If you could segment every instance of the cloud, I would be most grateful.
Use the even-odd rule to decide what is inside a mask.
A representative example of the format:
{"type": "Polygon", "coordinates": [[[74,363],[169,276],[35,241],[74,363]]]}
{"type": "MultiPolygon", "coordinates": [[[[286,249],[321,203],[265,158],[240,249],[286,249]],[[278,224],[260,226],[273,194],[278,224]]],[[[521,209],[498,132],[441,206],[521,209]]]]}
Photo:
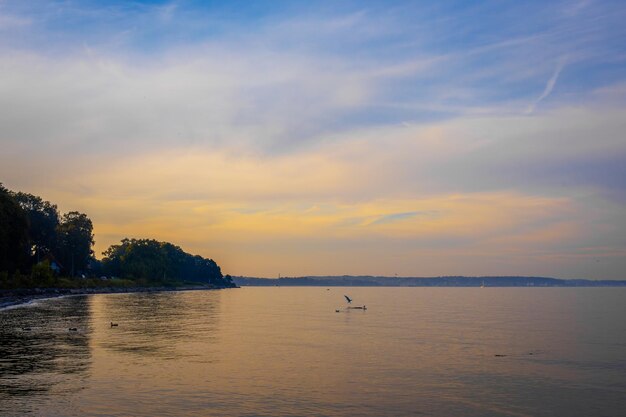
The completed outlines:
{"type": "Polygon", "coordinates": [[[592,0],[579,0],[567,5],[564,9],[564,14],[568,16],[573,16],[577,15],[588,8],[592,4],[592,0]]]}
{"type": "Polygon", "coordinates": [[[430,216],[437,213],[435,212],[427,212],[413,211],[411,212],[395,213],[381,216],[376,219],[372,222],[370,224],[374,225],[391,223],[393,222],[405,220],[413,218],[417,216],[423,215],[430,216]]]}
{"type": "MultiPolygon", "coordinates": [[[[425,35],[430,28],[454,38],[466,16],[461,12],[431,16],[442,11],[394,7],[382,13],[375,8],[361,9],[348,8],[340,12],[284,13],[253,21],[216,19],[223,11],[192,10],[177,2],[161,6],[112,6],[93,9],[83,5],[56,11],[45,8],[38,16],[44,22],[12,42],[10,36],[2,43],[0,117],[3,128],[2,145],[25,153],[44,145],[63,153],[68,146],[80,153],[113,151],[140,152],[147,148],[174,147],[185,144],[236,148],[256,152],[289,152],[338,132],[403,123],[423,124],[470,115],[516,114],[524,106],[530,114],[540,102],[551,94],[566,60],[559,61],[542,94],[528,107],[527,91],[539,82],[549,58],[556,54],[583,61],[589,50],[600,51],[604,41],[582,21],[573,26],[557,22],[550,32],[531,27],[527,33],[505,33],[503,37],[469,38],[463,45],[441,44],[425,35]],[[94,22],[95,30],[86,32],[74,25],[84,20],[94,22]],[[421,25],[401,25],[405,18],[419,15],[421,25]],[[183,34],[170,37],[173,25],[183,34]],[[43,39],[55,39],[55,44],[38,44],[43,39]],[[150,45],[137,43],[147,38],[154,39],[150,45]],[[217,29],[207,34],[215,19],[217,29]],[[437,17],[440,27],[427,17],[437,17]],[[324,28],[324,36],[312,28],[324,28]],[[45,31],[56,28],[53,36],[45,31]]],[[[27,20],[28,6],[14,7],[11,14],[27,20]]],[[[606,9],[595,12],[606,19],[606,9]]]]}
{"type": "MultiPolygon", "coordinates": [[[[174,241],[201,254],[221,259],[231,272],[250,274],[270,273],[279,261],[265,252],[270,247],[282,256],[294,256],[281,269],[298,275],[298,265],[308,273],[334,273],[330,262],[314,267],[299,250],[329,262],[334,259],[332,248],[355,257],[373,250],[381,261],[380,274],[394,257],[394,250],[402,254],[407,272],[415,265],[408,254],[421,257],[426,250],[435,259],[443,259],[443,252],[456,257],[461,248],[481,259],[496,258],[527,262],[535,256],[553,260],[568,257],[572,276],[583,255],[576,255],[584,246],[589,253],[597,253],[610,246],[612,253],[623,253],[621,237],[626,232],[619,221],[624,204],[616,197],[624,187],[610,175],[600,175],[607,166],[593,162],[597,158],[625,151],[621,135],[625,118],[622,111],[605,112],[574,109],[545,113],[534,118],[522,117],[467,119],[436,123],[430,126],[394,127],[343,132],[341,138],[328,138],[306,148],[278,154],[233,153],[229,148],[186,147],[161,149],[106,158],[38,166],[20,166],[38,177],[47,177],[51,182],[26,189],[62,203],[62,210],[77,209],[89,213],[96,225],[98,252],[125,236],[145,236],[174,241]],[[600,232],[598,224],[614,225],[600,232]],[[262,252],[268,259],[259,259],[262,252]]],[[[447,264],[422,260],[421,270],[434,272],[447,264]]],[[[480,268],[464,257],[468,273],[495,273],[480,268]]],[[[344,272],[367,273],[364,265],[344,272]]],[[[6,184],[13,187],[17,178],[11,178],[6,184]]],[[[462,272],[460,267],[444,273],[462,272]]]]}
{"type": "Polygon", "coordinates": [[[0,31],[13,30],[19,28],[25,27],[31,25],[32,23],[31,19],[12,15],[0,14],[0,31]]]}
{"type": "Polygon", "coordinates": [[[526,114],[532,114],[539,103],[546,98],[551,94],[555,86],[559,76],[565,65],[566,59],[565,57],[562,57],[557,64],[555,69],[551,77],[547,82],[543,92],[528,108],[526,111],[526,114]]]}

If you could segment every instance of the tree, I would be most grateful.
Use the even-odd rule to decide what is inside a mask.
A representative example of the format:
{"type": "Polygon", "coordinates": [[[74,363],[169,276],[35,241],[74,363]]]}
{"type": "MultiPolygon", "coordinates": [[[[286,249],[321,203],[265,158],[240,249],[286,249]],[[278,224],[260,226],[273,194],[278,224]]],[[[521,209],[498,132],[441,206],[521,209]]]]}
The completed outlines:
{"type": "Polygon", "coordinates": [[[40,197],[31,194],[20,192],[13,192],[12,196],[18,203],[27,216],[29,224],[29,235],[32,253],[35,255],[35,262],[39,262],[42,256],[52,252],[57,245],[57,229],[59,225],[59,213],[56,205],[44,200],[40,197]]]}
{"type": "Polygon", "coordinates": [[[70,268],[70,275],[75,277],[76,271],[85,271],[93,255],[92,247],[94,243],[93,236],[93,225],[90,219],[85,214],[73,211],[63,215],[60,223],[57,229],[59,248],[59,257],[64,266],[70,268]]]}
{"type": "Polygon", "coordinates": [[[188,282],[206,283],[220,287],[226,287],[235,286],[232,282],[223,278],[220,267],[212,260],[186,253],[179,247],[167,242],[161,242],[151,239],[123,239],[120,244],[110,246],[103,254],[102,266],[105,273],[114,276],[147,282],[165,284],[188,282]]]}
{"type": "Polygon", "coordinates": [[[55,276],[54,272],[51,267],[49,262],[47,260],[38,263],[32,267],[31,276],[32,284],[36,286],[46,287],[50,287],[54,286],[55,282],[55,276]]]}
{"type": "Polygon", "coordinates": [[[7,189],[0,182],[0,271],[14,272],[20,268],[28,268],[28,221],[26,215],[7,189]]]}

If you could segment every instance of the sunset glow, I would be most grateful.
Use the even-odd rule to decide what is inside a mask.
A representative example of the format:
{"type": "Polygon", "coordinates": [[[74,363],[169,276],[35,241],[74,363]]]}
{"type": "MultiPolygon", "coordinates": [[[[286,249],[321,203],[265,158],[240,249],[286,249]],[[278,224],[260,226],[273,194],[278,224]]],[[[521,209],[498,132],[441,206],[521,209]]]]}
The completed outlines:
{"type": "Polygon", "coordinates": [[[625,279],[626,261],[626,12],[620,2],[500,3],[462,7],[452,1],[429,6],[408,2],[316,2],[308,5],[298,2],[226,3],[208,6],[203,2],[31,2],[0,1],[0,180],[7,188],[36,194],[59,205],[59,209],[86,212],[94,223],[96,256],[123,237],[152,238],[176,243],[189,252],[214,259],[226,274],[251,276],[372,274],[410,276],[457,275],[536,275],[568,278],[625,279]]]}

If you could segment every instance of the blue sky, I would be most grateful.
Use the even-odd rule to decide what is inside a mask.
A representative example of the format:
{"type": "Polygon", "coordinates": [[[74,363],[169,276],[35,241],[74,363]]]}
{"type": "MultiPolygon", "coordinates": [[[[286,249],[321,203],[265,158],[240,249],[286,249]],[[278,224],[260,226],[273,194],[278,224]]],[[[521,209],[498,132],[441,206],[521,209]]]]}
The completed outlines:
{"type": "Polygon", "coordinates": [[[284,275],[360,273],[422,275],[507,273],[600,278],[624,278],[626,248],[624,220],[626,197],[626,144],[624,140],[626,92],[626,8],[622,2],[599,1],[537,2],[378,2],[374,1],[320,2],[280,1],[250,2],[4,1],[0,1],[0,179],[7,187],[41,194],[67,208],[79,208],[94,217],[98,251],[125,236],[166,239],[219,261],[233,274],[270,275],[280,267],[284,275]]]}
{"type": "Polygon", "coordinates": [[[385,121],[416,116],[410,106],[424,102],[420,98],[437,99],[429,109],[440,117],[487,106],[514,106],[518,100],[531,101],[540,97],[548,80],[559,69],[559,76],[546,101],[584,99],[587,92],[622,80],[626,30],[622,24],[625,14],[622,2],[523,2],[505,1],[483,2],[300,2],[288,1],[254,2],[195,2],[191,1],[145,2],[109,1],[9,2],[2,3],[2,46],[5,51],[30,51],[52,57],[81,56],[90,51],[117,56],[139,65],[160,60],[177,53],[193,54],[204,48],[218,47],[247,48],[298,58],[320,59],[328,70],[337,69],[377,74],[384,68],[388,74],[378,74],[383,84],[374,108],[367,109],[376,119],[385,121]],[[403,114],[385,109],[383,104],[409,107],[403,114]],[[428,65],[437,71],[419,71],[428,65]]]}

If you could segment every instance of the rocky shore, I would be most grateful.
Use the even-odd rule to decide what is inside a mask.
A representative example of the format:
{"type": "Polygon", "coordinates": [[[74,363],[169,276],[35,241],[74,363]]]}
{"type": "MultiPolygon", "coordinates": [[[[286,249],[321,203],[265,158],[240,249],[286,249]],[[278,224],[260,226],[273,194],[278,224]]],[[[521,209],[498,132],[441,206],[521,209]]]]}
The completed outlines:
{"type": "Polygon", "coordinates": [[[44,288],[26,289],[0,290],[0,309],[12,306],[28,303],[35,300],[53,298],[65,296],[79,295],[117,293],[155,292],[176,291],[211,290],[229,288],[227,287],[219,287],[204,285],[197,285],[193,286],[167,287],[164,286],[158,287],[116,287],[94,288],[44,288]]]}

